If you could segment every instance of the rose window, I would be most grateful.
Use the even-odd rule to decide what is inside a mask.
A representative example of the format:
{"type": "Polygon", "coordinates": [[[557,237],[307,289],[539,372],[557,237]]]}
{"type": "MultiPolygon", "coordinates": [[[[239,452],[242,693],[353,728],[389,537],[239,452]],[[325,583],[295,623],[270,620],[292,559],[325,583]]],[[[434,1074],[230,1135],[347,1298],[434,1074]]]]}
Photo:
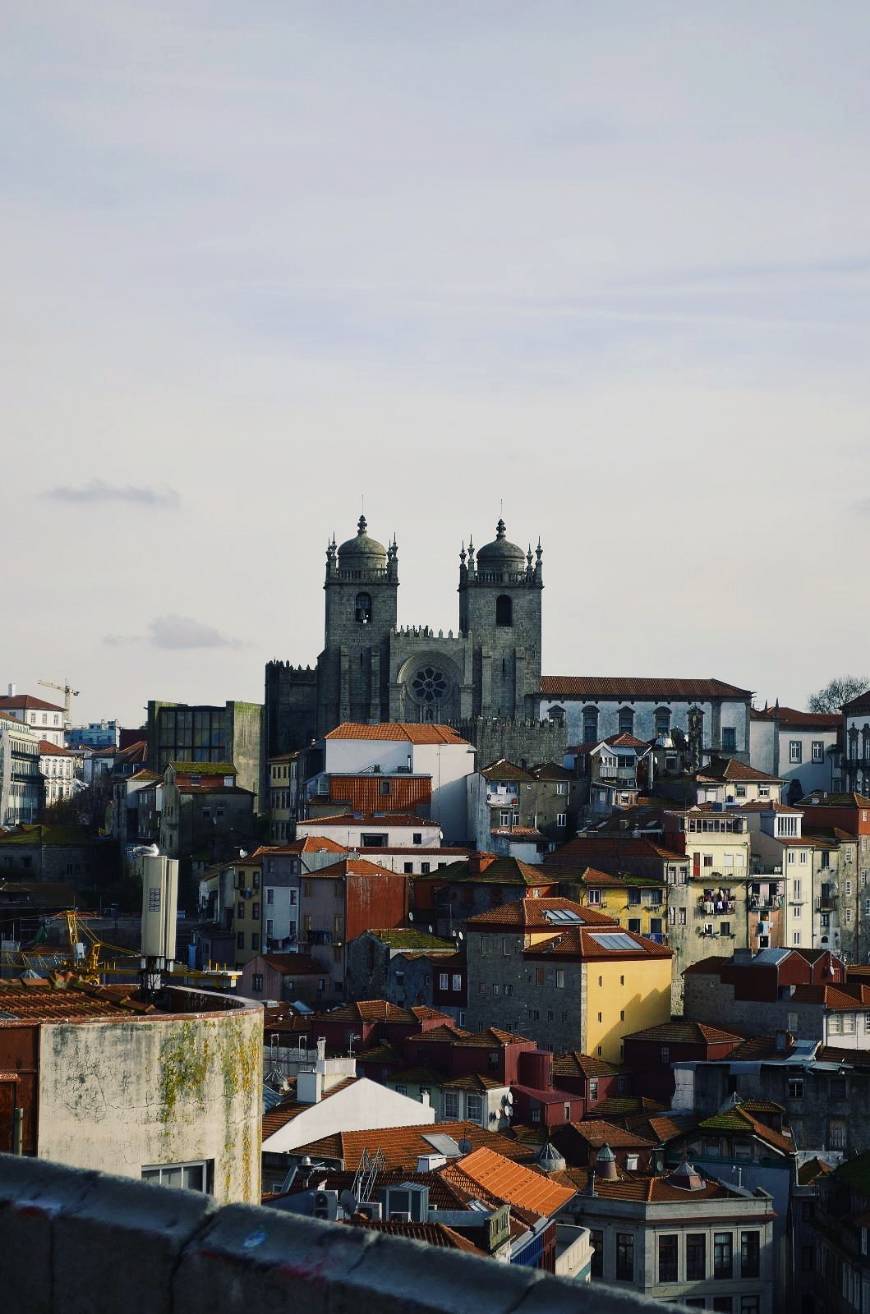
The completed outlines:
{"type": "Polygon", "coordinates": [[[442,672],[430,665],[419,670],[412,679],[411,686],[415,698],[422,703],[430,705],[442,701],[448,691],[448,683],[442,672]]]}

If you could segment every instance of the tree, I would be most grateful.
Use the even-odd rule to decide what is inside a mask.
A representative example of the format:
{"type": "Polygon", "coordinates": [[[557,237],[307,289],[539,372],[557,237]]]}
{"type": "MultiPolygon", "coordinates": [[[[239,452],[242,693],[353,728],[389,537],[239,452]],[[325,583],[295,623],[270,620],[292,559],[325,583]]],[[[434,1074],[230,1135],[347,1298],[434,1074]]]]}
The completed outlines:
{"type": "Polygon", "coordinates": [[[839,711],[844,704],[870,688],[870,677],[842,676],[832,679],[827,685],[810,696],[808,700],[808,709],[812,712],[826,713],[839,711]]]}

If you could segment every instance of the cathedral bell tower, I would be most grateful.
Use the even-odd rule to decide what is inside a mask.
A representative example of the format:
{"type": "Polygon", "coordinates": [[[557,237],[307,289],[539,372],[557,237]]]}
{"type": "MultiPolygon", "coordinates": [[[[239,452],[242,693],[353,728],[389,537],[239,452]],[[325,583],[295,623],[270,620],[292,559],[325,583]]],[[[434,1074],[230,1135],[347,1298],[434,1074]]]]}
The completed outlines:
{"type": "Polygon", "coordinates": [[[475,716],[536,720],[541,677],[541,636],[542,548],[539,540],[534,555],[530,544],[527,553],[507,539],[505,522],[499,518],[495,539],[475,553],[472,541],[460,554],[459,605],[459,630],[473,642],[475,670],[475,716]]]}
{"type": "Polygon", "coordinates": [[[387,695],[386,660],[390,633],[397,624],[398,552],[395,536],[387,548],[368,535],[366,518],[360,516],[356,536],[336,547],[335,535],[327,546],[325,580],[325,645],[319,660],[318,726],[321,733],[344,721],[378,721],[385,718],[387,695]]]}

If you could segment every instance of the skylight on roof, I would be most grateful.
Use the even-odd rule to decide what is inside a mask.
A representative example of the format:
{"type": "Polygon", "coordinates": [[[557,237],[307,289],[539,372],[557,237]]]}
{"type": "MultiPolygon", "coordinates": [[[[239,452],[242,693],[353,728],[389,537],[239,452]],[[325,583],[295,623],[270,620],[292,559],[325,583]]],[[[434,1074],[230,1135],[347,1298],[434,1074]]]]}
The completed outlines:
{"type": "Polygon", "coordinates": [[[593,940],[601,947],[609,951],[628,950],[638,951],[639,945],[625,932],[616,932],[612,933],[590,933],[593,940]]]}
{"type": "Polygon", "coordinates": [[[582,922],[580,915],[573,911],[561,909],[547,909],[545,913],[546,920],[551,923],[560,924],[578,924],[582,922]]]}
{"type": "Polygon", "coordinates": [[[456,1140],[448,1134],[440,1133],[424,1133],[423,1138],[439,1153],[447,1157],[459,1157],[460,1153],[460,1149],[456,1140]]]}

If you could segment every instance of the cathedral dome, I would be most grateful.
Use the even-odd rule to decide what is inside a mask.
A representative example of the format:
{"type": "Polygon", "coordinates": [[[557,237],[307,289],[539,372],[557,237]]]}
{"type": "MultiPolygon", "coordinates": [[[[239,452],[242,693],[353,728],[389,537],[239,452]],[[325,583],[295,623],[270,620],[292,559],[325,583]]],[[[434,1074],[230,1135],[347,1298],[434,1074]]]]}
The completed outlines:
{"type": "Polygon", "coordinates": [[[387,549],[379,542],[368,536],[366,518],[361,516],[358,523],[357,533],[355,537],[344,542],[338,549],[339,565],[355,569],[377,569],[386,567],[387,559],[387,549]]]}
{"type": "Polygon", "coordinates": [[[506,528],[504,521],[499,519],[496,531],[496,539],[479,550],[477,554],[477,561],[479,565],[492,565],[500,568],[515,562],[521,567],[527,556],[519,546],[508,541],[505,536],[506,528]]]}

